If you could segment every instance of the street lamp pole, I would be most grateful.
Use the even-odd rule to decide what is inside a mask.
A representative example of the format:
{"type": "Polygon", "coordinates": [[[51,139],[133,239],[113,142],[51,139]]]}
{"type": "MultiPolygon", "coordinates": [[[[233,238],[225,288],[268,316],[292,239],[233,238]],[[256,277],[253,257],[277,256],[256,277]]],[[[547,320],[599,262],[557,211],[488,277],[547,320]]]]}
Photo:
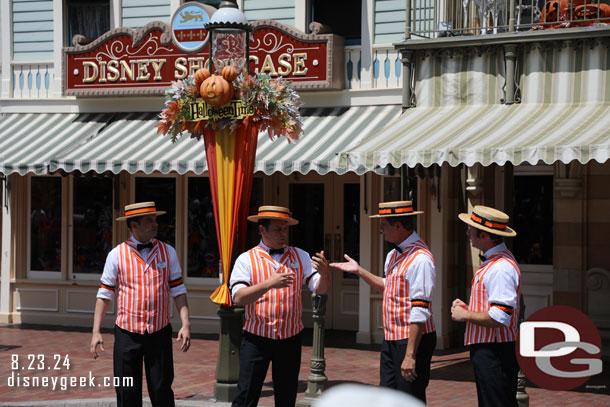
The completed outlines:
{"type": "Polygon", "coordinates": [[[327,295],[312,294],[313,322],[313,336],[312,357],[310,363],[311,372],[308,378],[308,383],[304,398],[295,403],[297,407],[307,407],[312,405],[316,399],[320,397],[327,381],[327,377],[325,373],[324,340],[325,326],[325,320],[327,295]]]}
{"type": "MultiPolygon", "coordinates": [[[[210,71],[220,73],[225,66],[234,66],[238,72],[244,71],[247,75],[249,66],[249,35],[252,30],[252,26],[248,24],[247,17],[239,10],[235,0],[223,0],[218,9],[205,27],[209,32],[210,61],[209,65],[210,71]]],[[[220,305],[218,312],[220,323],[219,351],[216,369],[215,398],[217,402],[232,402],[237,393],[237,386],[239,375],[239,350],[241,342],[244,309],[220,305]]]]}

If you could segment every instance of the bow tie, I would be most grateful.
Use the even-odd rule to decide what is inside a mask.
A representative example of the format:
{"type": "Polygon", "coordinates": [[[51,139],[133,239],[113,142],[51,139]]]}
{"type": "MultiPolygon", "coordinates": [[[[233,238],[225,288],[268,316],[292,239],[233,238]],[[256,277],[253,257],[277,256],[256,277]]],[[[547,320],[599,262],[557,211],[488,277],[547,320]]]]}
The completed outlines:
{"type": "Polygon", "coordinates": [[[395,250],[397,250],[401,255],[403,251],[398,245],[397,245],[394,243],[390,243],[391,247],[395,250]]]}
{"type": "Polygon", "coordinates": [[[282,255],[284,254],[284,248],[276,249],[271,248],[270,250],[269,248],[269,255],[279,254],[282,255]]]}
{"type": "Polygon", "coordinates": [[[137,244],[137,250],[140,251],[143,249],[147,248],[151,249],[153,248],[153,244],[152,241],[144,244],[137,244]]]}
{"type": "Polygon", "coordinates": [[[481,262],[485,262],[487,260],[486,256],[485,256],[481,254],[478,255],[481,261],[481,262]]]}

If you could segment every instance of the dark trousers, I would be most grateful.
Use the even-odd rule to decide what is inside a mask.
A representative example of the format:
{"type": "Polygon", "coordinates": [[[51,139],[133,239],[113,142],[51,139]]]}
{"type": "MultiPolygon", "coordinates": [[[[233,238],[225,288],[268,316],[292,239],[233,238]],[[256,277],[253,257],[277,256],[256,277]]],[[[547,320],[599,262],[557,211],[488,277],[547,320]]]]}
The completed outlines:
{"type": "Polygon", "coordinates": [[[405,357],[408,341],[408,339],[392,341],[383,341],[381,349],[380,362],[380,386],[400,390],[412,395],[426,403],[426,389],[428,385],[430,377],[430,367],[432,355],[436,345],[436,332],[425,334],[422,335],[416,354],[416,369],[417,377],[412,383],[404,379],[401,372],[401,365],[405,357]]]}
{"type": "Polygon", "coordinates": [[[232,403],[232,407],[252,407],[257,406],[270,362],[272,363],[272,375],[275,403],[275,407],[294,407],[296,400],[298,381],[301,359],[302,333],[283,340],[275,340],[255,335],[244,331],[240,349],[240,367],[236,399],[232,403]]]}
{"type": "Polygon", "coordinates": [[[517,389],[517,379],[519,368],[516,356],[515,347],[515,342],[507,342],[503,343],[483,343],[470,345],[470,356],[474,369],[479,407],[517,407],[516,395],[517,389]]]}
{"type": "Polygon", "coordinates": [[[142,366],[144,362],[148,392],[153,406],[174,407],[174,396],[171,386],[174,378],[172,344],[171,339],[172,329],[170,324],[153,334],[138,334],[127,331],[115,326],[114,361],[114,377],[133,377],[133,387],[116,387],[117,407],[142,407],[142,366]]]}

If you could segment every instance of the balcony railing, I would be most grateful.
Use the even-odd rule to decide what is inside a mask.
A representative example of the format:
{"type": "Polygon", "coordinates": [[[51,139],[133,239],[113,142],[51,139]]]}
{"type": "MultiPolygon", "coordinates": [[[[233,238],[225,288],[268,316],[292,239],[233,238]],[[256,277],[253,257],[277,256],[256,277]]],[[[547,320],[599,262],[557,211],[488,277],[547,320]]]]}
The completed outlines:
{"type": "Polygon", "coordinates": [[[345,89],[357,90],[360,89],[393,89],[402,87],[402,66],[399,53],[392,47],[374,47],[372,51],[371,71],[372,77],[370,83],[363,82],[363,66],[362,51],[361,47],[346,47],[345,54],[345,89]]]}
{"type": "Polygon", "coordinates": [[[51,88],[55,73],[53,63],[13,63],[12,68],[11,82],[12,88],[12,97],[16,99],[45,99],[51,97],[51,88]]]}
{"type": "Polygon", "coordinates": [[[421,39],[454,36],[494,34],[502,32],[507,32],[601,25],[610,25],[610,4],[605,0],[442,0],[411,0],[409,16],[407,24],[410,29],[410,39],[421,39]]]}

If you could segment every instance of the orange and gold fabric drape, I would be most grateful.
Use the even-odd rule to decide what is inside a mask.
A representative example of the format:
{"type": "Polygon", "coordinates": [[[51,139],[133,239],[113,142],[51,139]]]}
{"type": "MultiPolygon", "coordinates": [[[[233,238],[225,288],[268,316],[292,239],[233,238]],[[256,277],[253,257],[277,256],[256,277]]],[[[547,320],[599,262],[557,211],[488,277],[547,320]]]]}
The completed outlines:
{"type": "Polygon", "coordinates": [[[239,251],[244,250],[246,226],[251,191],[258,134],[258,128],[250,119],[245,119],[236,130],[232,131],[228,128],[221,130],[213,130],[207,129],[203,130],[213,204],[217,236],[221,261],[222,279],[223,283],[214,292],[211,296],[212,301],[222,306],[232,306],[231,298],[228,286],[233,251],[237,233],[239,251]]]}

